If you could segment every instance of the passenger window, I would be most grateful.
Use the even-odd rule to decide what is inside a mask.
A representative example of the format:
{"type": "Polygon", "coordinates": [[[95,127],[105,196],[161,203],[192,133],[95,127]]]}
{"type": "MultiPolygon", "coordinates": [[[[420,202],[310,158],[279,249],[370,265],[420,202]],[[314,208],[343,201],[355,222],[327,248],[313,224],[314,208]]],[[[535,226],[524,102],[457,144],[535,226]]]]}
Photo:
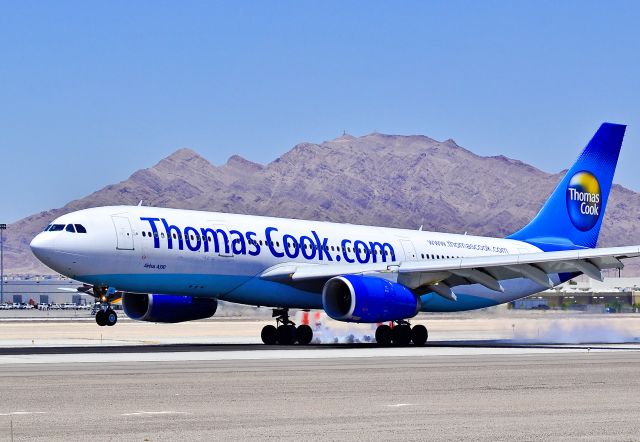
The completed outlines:
{"type": "Polygon", "coordinates": [[[143,231],[142,234],[143,237],[146,237],[146,232],[143,231]]]}
{"type": "Polygon", "coordinates": [[[165,234],[164,233],[161,233],[161,236],[164,240],[165,234]]]}
{"type": "Polygon", "coordinates": [[[74,224],[71,224],[67,225],[67,226],[65,230],[68,232],[75,233],[75,229],[73,225],[74,224]]]}

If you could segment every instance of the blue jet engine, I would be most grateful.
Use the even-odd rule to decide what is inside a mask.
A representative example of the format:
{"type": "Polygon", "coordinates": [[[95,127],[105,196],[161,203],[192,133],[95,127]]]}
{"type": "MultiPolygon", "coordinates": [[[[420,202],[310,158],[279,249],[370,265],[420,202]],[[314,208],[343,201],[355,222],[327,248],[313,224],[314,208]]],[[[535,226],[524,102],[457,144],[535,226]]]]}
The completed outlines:
{"type": "Polygon", "coordinates": [[[130,293],[128,292],[123,294],[122,301],[123,308],[127,316],[132,319],[142,321],[165,323],[174,323],[208,318],[214,315],[217,309],[218,303],[216,299],[210,298],[200,298],[189,296],[168,295],[160,294],[146,294],[130,293]]]}
{"type": "Polygon", "coordinates": [[[419,297],[415,296],[408,288],[402,285],[382,278],[370,276],[342,275],[328,280],[324,285],[322,298],[324,311],[333,319],[346,322],[354,322],[373,323],[408,319],[416,315],[420,308],[419,297]]]}

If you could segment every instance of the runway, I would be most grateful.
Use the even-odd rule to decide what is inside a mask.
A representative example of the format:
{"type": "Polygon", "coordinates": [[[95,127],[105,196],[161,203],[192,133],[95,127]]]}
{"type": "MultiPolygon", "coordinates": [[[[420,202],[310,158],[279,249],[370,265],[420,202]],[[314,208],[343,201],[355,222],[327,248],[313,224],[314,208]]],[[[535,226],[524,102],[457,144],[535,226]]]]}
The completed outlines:
{"type": "Polygon", "coordinates": [[[328,343],[305,346],[267,346],[257,343],[262,320],[225,320],[163,325],[125,321],[112,328],[100,328],[89,322],[0,322],[0,441],[21,440],[141,440],[376,440],[637,440],[640,433],[637,411],[640,407],[640,318],[630,315],[611,318],[519,314],[493,317],[432,318],[429,322],[432,337],[426,347],[381,348],[369,343],[346,343],[353,334],[362,342],[369,329],[333,323],[328,343]]]}
{"type": "Polygon", "coordinates": [[[312,346],[308,349],[247,346],[199,346],[177,351],[174,345],[104,353],[100,349],[42,354],[0,355],[0,367],[0,440],[10,440],[12,426],[14,440],[271,440],[523,440],[544,439],[637,440],[640,424],[637,420],[640,356],[637,346],[518,346],[454,345],[443,343],[439,346],[400,349],[353,345],[312,346]],[[9,363],[6,358],[28,358],[9,363]]]}

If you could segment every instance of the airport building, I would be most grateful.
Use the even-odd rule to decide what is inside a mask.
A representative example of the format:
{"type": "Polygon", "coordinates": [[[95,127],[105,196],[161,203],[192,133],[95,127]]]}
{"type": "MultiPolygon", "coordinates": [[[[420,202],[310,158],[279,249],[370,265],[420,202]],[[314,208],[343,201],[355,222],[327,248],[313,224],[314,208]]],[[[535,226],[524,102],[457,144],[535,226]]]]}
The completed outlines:
{"type": "Polygon", "coordinates": [[[82,286],[80,282],[60,276],[47,275],[45,276],[19,276],[5,277],[3,283],[3,292],[2,290],[3,303],[25,304],[63,304],[72,303],[78,305],[93,304],[93,297],[77,292],[76,288],[82,286]]]}
{"type": "Polygon", "coordinates": [[[611,312],[640,312],[640,278],[630,278],[608,277],[602,282],[582,276],[545,291],[511,303],[512,308],[529,309],[546,309],[550,308],[587,311],[596,313],[611,312]]]}

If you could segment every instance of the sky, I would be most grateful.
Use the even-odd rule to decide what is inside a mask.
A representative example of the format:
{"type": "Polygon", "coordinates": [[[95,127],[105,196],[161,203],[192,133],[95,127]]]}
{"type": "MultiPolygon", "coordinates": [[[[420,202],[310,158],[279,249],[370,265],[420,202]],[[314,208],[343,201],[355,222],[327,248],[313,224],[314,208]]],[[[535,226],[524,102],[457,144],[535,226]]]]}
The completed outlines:
{"type": "Polygon", "coordinates": [[[640,1],[301,1],[64,1],[0,1],[0,222],[12,222],[36,212],[58,207],[151,166],[181,147],[190,147],[218,166],[235,153],[258,163],[269,163],[301,141],[321,143],[347,133],[358,136],[373,132],[426,135],[439,140],[451,139],[480,155],[507,155],[553,173],[569,167],[603,120],[629,125],[614,181],[640,192],[640,22],[640,1]]]}

